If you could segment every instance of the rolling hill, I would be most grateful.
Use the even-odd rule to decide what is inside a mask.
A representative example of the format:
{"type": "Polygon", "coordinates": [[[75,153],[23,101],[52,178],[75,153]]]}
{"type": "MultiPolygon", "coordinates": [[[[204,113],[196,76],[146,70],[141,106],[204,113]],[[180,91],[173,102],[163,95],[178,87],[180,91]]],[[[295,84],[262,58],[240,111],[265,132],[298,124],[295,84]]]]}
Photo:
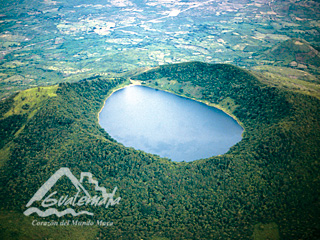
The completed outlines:
{"type": "Polygon", "coordinates": [[[294,68],[305,69],[309,68],[311,69],[320,68],[320,53],[314,48],[306,41],[302,39],[293,38],[288,40],[284,41],[259,55],[257,59],[264,60],[272,62],[276,65],[289,66],[294,68]]]}

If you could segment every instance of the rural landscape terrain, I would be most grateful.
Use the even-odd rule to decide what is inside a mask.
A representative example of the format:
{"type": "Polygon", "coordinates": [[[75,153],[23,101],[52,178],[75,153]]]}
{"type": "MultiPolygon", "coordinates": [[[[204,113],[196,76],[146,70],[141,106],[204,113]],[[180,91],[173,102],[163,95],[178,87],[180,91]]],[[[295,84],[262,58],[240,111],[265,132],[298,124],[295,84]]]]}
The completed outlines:
{"type": "Polygon", "coordinates": [[[292,0],[216,0],[201,1],[183,0],[90,0],[68,1],[37,0],[23,1],[3,0],[0,4],[0,239],[148,239],[152,240],[197,239],[234,239],[271,240],[296,239],[315,240],[320,238],[320,5],[317,1],[292,0]],[[98,115],[106,99],[116,90],[133,83],[167,91],[220,108],[237,120],[244,129],[243,138],[225,154],[191,162],[177,162],[125,146],[115,140],[99,125],[98,115]],[[87,214],[81,216],[52,214],[45,217],[30,211],[36,208],[44,214],[55,203],[60,214],[68,204],[73,209],[80,210],[87,214]],[[76,201],[78,194],[94,196],[99,190],[107,201],[99,205],[98,200],[76,201]],[[45,193],[38,190],[47,182],[45,193]],[[59,202],[52,199],[56,194],[61,196],[59,202]],[[51,178],[63,172],[62,178],[51,178]],[[41,204],[39,195],[47,198],[41,204]],[[48,187],[52,179],[56,185],[48,187]]]}
{"type": "Polygon", "coordinates": [[[318,76],[309,76],[309,72],[318,73],[319,55],[319,32],[320,22],[319,3],[315,1],[266,1],[262,0],[220,1],[190,1],[154,0],[148,1],[134,0],[65,1],[40,0],[15,2],[6,0],[1,2],[0,23],[0,71],[1,87],[0,97],[6,97],[19,90],[35,86],[69,81],[73,82],[96,75],[118,76],[131,70],[179,62],[198,61],[213,63],[229,63],[248,68],[253,68],[264,73],[266,68],[260,65],[287,67],[281,70],[277,69],[266,69],[275,74],[290,78],[293,74],[299,79],[317,82],[318,76]],[[304,40],[296,42],[293,38],[300,38],[304,40]]]}

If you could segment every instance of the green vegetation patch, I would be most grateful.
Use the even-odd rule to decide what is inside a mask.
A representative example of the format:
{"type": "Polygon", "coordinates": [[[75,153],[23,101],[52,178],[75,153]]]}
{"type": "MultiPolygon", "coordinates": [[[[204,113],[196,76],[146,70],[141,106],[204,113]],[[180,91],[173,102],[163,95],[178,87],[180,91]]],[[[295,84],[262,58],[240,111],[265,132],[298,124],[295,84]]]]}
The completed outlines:
{"type": "Polygon", "coordinates": [[[280,237],[278,225],[275,223],[270,223],[268,224],[256,224],[254,229],[253,238],[255,240],[280,240],[280,237]]]}
{"type": "Polygon", "coordinates": [[[58,85],[54,85],[56,86],[40,87],[32,88],[21,92],[14,97],[14,104],[12,108],[3,116],[4,118],[8,117],[12,115],[19,115],[28,114],[30,118],[31,117],[33,116],[38,107],[41,107],[38,105],[48,98],[57,96],[56,94],[57,88],[58,90],[58,85]]]}
{"type": "Polygon", "coordinates": [[[54,224],[58,220],[41,220],[30,217],[27,217],[18,212],[10,211],[3,211],[0,215],[0,238],[3,239],[19,240],[40,239],[56,239],[67,240],[71,239],[88,240],[95,239],[98,232],[98,227],[94,226],[93,227],[65,226],[55,226],[54,224]],[[45,221],[48,225],[46,226],[36,225],[45,221]]]}
{"type": "Polygon", "coordinates": [[[261,76],[261,81],[269,85],[285,89],[286,90],[293,91],[309,95],[316,97],[320,99],[320,90],[319,79],[315,77],[309,73],[301,70],[291,68],[272,66],[259,66],[252,69],[256,71],[255,74],[257,76],[261,76]]]}

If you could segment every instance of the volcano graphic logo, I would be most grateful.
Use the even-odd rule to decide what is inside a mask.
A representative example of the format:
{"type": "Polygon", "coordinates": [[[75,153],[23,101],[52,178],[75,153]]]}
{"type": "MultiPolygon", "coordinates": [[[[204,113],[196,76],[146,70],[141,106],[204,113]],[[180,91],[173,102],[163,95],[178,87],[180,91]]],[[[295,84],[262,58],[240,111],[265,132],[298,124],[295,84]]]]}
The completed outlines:
{"type": "Polygon", "coordinates": [[[51,176],[41,187],[33,196],[27,204],[28,209],[24,213],[24,215],[28,216],[33,213],[37,213],[41,217],[46,217],[54,214],[59,217],[63,216],[66,214],[70,214],[74,216],[78,216],[84,214],[93,216],[93,212],[83,211],[76,212],[73,208],[77,207],[90,205],[93,206],[103,206],[106,208],[120,203],[121,197],[119,197],[114,200],[114,196],[117,190],[116,186],[112,192],[113,193],[107,193],[105,187],[100,187],[98,181],[94,180],[91,173],[87,172],[82,172],[80,177],[80,181],[72,174],[69,168],[61,168],[51,176]],[[54,196],[58,193],[55,191],[50,194],[45,198],[44,198],[48,192],[56,183],[60,178],[65,176],[68,178],[76,189],[78,191],[74,196],[70,197],[68,195],[59,197],[61,199],[55,199],[54,196]],[[85,177],[87,177],[89,183],[95,185],[95,191],[100,193],[99,195],[91,196],[82,184],[85,177]],[[42,201],[41,206],[47,210],[43,211],[36,207],[30,207],[35,201],[42,201]],[[59,207],[64,206],[69,207],[61,212],[53,206],[57,206],[59,207]],[[80,197],[81,192],[84,196],[80,197]]]}

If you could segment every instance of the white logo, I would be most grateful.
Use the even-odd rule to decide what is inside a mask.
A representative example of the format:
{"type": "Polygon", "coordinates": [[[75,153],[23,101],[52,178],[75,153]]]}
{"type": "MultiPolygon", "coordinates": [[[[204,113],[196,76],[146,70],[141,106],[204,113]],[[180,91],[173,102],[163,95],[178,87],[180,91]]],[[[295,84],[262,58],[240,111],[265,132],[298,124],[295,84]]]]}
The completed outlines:
{"type": "Polygon", "coordinates": [[[94,214],[90,212],[84,210],[77,212],[72,208],[90,205],[93,206],[101,206],[107,208],[115,205],[120,203],[121,197],[119,197],[114,200],[113,198],[117,190],[116,186],[112,192],[113,193],[107,193],[105,187],[100,187],[98,181],[94,180],[91,173],[87,172],[82,172],[80,177],[80,181],[74,176],[68,168],[61,168],[49,178],[33,196],[27,204],[28,209],[23,213],[27,216],[33,213],[37,213],[41,217],[46,217],[54,214],[59,217],[63,216],[66,214],[71,214],[74,216],[78,216],[84,214],[93,216],[94,214]],[[51,192],[44,200],[43,198],[47,193],[56,183],[62,176],[66,176],[70,180],[77,191],[75,195],[70,197],[67,195],[63,195],[58,199],[54,198],[58,191],[51,192]],[[101,196],[96,195],[92,197],[84,187],[82,184],[85,176],[88,178],[88,183],[95,185],[95,192],[99,191],[101,194],[101,196]],[[41,206],[47,210],[41,211],[38,207],[30,207],[34,202],[42,200],[41,206]],[[64,206],[68,207],[66,210],[60,211],[54,207],[60,207],[60,208],[64,206]]]}

